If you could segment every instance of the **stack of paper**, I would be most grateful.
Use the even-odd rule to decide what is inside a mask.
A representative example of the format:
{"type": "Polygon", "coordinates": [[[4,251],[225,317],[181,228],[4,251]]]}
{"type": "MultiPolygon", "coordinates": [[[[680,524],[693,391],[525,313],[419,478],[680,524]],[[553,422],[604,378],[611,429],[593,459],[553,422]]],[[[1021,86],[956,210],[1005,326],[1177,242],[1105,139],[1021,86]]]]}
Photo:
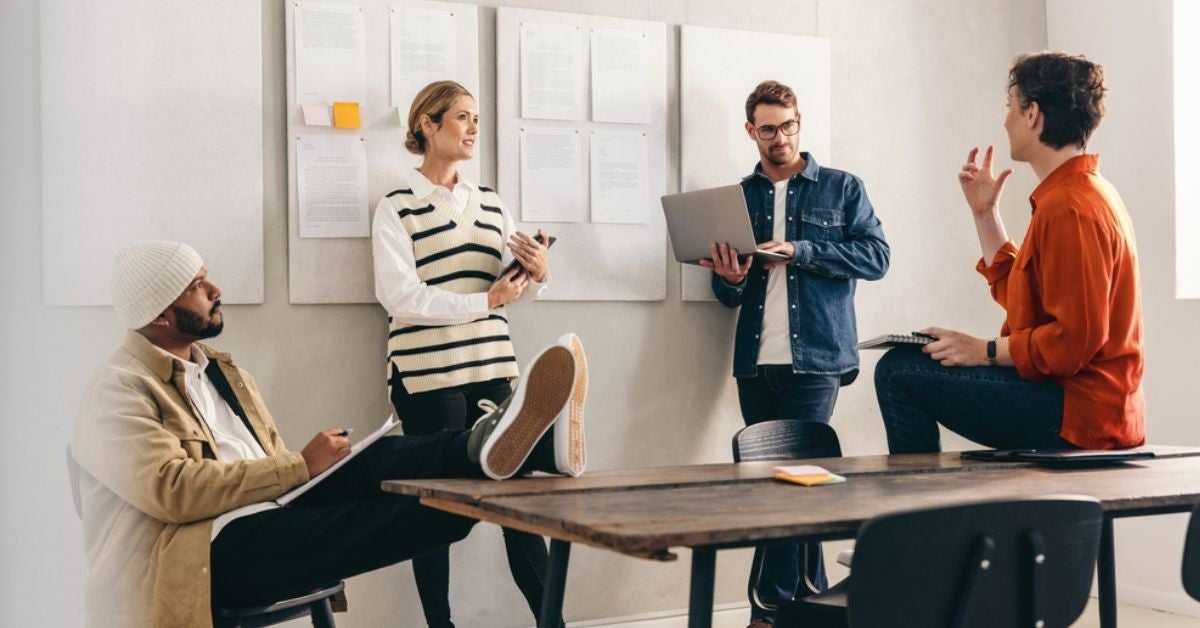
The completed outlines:
{"type": "Polygon", "coordinates": [[[774,479],[799,484],[805,486],[815,486],[819,485],[841,483],[846,481],[845,477],[830,472],[822,467],[813,465],[797,465],[795,466],[779,466],[772,468],[775,472],[774,479]]]}

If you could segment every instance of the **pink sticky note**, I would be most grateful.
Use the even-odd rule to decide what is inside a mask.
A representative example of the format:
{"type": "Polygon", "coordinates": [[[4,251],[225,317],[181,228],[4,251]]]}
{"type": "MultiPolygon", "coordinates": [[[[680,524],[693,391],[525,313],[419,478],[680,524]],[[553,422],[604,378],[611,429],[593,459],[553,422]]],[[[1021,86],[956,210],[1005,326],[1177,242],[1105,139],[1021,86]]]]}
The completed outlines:
{"type": "Polygon", "coordinates": [[[301,104],[305,125],[310,126],[332,126],[331,114],[330,109],[327,105],[321,104],[301,104]]]}

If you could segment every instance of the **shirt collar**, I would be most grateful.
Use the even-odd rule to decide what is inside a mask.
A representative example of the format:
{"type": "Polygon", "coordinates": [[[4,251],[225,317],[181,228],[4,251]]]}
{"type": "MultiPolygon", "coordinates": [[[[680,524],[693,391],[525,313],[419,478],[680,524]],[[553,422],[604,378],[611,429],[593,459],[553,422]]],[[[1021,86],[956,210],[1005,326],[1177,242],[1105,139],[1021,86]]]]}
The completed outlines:
{"type": "MultiPolygon", "coordinates": [[[[184,369],[183,361],[155,345],[138,332],[131,330],[127,332],[123,348],[130,355],[147,366],[154,375],[164,382],[170,382],[176,368],[184,369]]],[[[226,353],[216,351],[202,343],[194,343],[192,348],[193,356],[199,355],[205,358],[201,368],[207,367],[208,359],[214,359],[219,362],[232,363],[230,355],[226,353]]]]}
{"type": "MultiPolygon", "coordinates": [[[[409,174],[408,183],[410,188],[417,199],[425,199],[434,193],[438,189],[447,189],[442,186],[438,186],[434,184],[417,169],[413,168],[409,174]]],[[[475,184],[469,181],[459,173],[457,182],[453,190],[449,190],[451,194],[462,189],[468,192],[474,188],[475,184]]]]}
{"type": "Polygon", "coordinates": [[[1072,158],[1063,163],[1042,180],[1031,194],[1029,199],[1032,208],[1036,210],[1041,201],[1055,189],[1069,178],[1078,173],[1094,173],[1098,171],[1099,154],[1084,154],[1072,158]]]}
{"type": "MultiPolygon", "coordinates": [[[[808,152],[803,152],[799,153],[806,163],[804,169],[789,178],[794,178],[798,176],[809,180],[815,182],[819,180],[820,167],[815,158],[808,152]]],[[[743,181],[755,177],[760,177],[769,182],[769,180],[763,172],[761,161],[756,163],[752,173],[743,179],[743,181]]]]}

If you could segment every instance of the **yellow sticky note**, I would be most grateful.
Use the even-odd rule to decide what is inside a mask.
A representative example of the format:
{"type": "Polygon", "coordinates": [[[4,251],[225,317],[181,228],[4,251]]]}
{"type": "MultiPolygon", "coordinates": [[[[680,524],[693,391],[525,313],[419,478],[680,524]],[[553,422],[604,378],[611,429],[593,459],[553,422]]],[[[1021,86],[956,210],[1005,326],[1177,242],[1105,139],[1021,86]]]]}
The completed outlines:
{"type": "Polygon", "coordinates": [[[360,108],[358,102],[334,102],[333,107],[334,127],[345,129],[357,129],[361,127],[361,121],[360,108]]]}
{"type": "Polygon", "coordinates": [[[806,486],[817,486],[827,484],[833,484],[845,482],[847,478],[836,474],[828,473],[821,475],[790,475],[786,473],[778,472],[774,475],[774,479],[806,486]]]}

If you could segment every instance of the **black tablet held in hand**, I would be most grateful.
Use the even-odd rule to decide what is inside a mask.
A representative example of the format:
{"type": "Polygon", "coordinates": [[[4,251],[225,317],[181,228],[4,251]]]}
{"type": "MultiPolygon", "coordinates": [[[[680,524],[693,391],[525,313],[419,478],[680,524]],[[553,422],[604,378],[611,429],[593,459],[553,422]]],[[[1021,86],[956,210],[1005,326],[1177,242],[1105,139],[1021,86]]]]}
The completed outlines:
{"type": "MultiPolygon", "coordinates": [[[[506,275],[519,267],[524,273],[524,269],[518,260],[514,259],[502,272],[500,276],[506,275]]],[[[557,238],[551,235],[548,242],[543,242],[543,237],[539,234],[534,237],[534,240],[545,245],[548,250],[553,245],[557,238]]]]}

